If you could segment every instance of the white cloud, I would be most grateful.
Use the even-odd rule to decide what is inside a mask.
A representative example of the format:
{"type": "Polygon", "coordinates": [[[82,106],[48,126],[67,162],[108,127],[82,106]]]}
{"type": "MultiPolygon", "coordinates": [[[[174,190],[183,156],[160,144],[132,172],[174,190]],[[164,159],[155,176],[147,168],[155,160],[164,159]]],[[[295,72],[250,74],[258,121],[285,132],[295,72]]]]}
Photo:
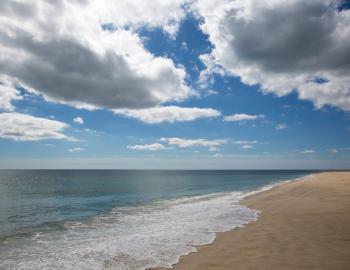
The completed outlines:
{"type": "Polygon", "coordinates": [[[47,139],[57,139],[74,140],[74,138],[68,136],[62,133],[64,129],[68,127],[68,125],[62,122],[32,116],[18,113],[0,113],[0,137],[10,139],[17,141],[35,141],[47,139]]]}
{"type": "Polygon", "coordinates": [[[241,149],[250,149],[254,147],[251,145],[243,145],[242,144],[241,149]]]}
{"type": "Polygon", "coordinates": [[[104,134],[104,132],[91,129],[87,128],[85,128],[84,131],[89,134],[94,136],[99,137],[104,134]]]}
{"type": "Polygon", "coordinates": [[[259,142],[256,140],[237,140],[232,142],[234,143],[233,144],[241,145],[240,149],[252,149],[254,144],[256,144],[259,142]]]}
{"type": "Polygon", "coordinates": [[[166,148],[165,146],[159,143],[155,143],[151,144],[137,145],[128,145],[127,147],[128,149],[137,150],[147,150],[152,151],[165,150],[166,148]]]}
{"type": "Polygon", "coordinates": [[[207,148],[220,146],[227,143],[227,139],[223,139],[209,140],[200,138],[198,139],[192,139],[178,138],[175,137],[171,138],[160,138],[159,140],[163,142],[167,142],[170,145],[175,145],[181,148],[198,147],[209,147],[207,148]]]}
{"type": "Polygon", "coordinates": [[[243,114],[235,114],[227,116],[224,117],[224,121],[232,122],[247,121],[255,120],[264,117],[264,115],[253,115],[247,114],[241,113],[243,114]]]}
{"type": "MultiPolygon", "coordinates": [[[[80,108],[94,109],[99,108],[132,110],[158,107],[168,102],[180,102],[197,93],[187,85],[185,69],[165,56],[155,57],[145,47],[138,29],[149,28],[160,28],[174,37],[182,20],[186,15],[188,6],[203,21],[200,26],[214,46],[212,53],[200,56],[207,67],[201,74],[202,80],[214,73],[238,76],[247,85],[259,84],[264,92],[282,96],[296,90],[300,98],[310,100],[318,107],[328,104],[350,111],[350,81],[347,55],[350,47],[350,10],[339,12],[335,7],[333,0],[304,1],[300,0],[235,0],[199,0],[111,1],[86,0],[80,1],[16,1],[2,0],[0,6],[0,82],[9,81],[12,86],[23,86],[33,93],[42,94],[46,100],[68,104],[80,108]]],[[[17,92],[0,91],[0,107],[9,111],[14,109],[10,101],[20,98],[17,92]]]]}
{"type": "Polygon", "coordinates": [[[18,90],[17,90],[13,87],[4,83],[0,81],[0,110],[9,111],[13,111],[14,109],[14,105],[13,107],[12,101],[16,100],[20,100],[23,99],[18,90]]]}
{"type": "MultiPolygon", "coordinates": [[[[183,1],[162,0],[156,1],[99,1],[95,0],[73,1],[16,1],[2,0],[0,6],[0,83],[9,79],[11,84],[24,87],[34,94],[42,94],[47,101],[69,104],[78,108],[136,109],[153,107],[169,101],[175,102],[184,100],[195,93],[185,82],[186,73],[183,67],[175,65],[173,61],[166,57],[156,57],[144,48],[144,42],[136,30],[145,27],[160,27],[171,34],[175,35],[180,21],[184,17],[183,1]],[[101,25],[112,23],[115,31],[105,31],[101,25]]],[[[7,109],[12,109],[6,102],[7,109]]]]}
{"type": "Polygon", "coordinates": [[[285,109],[289,109],[293,106],[286,104],[284,105],[282,105],[281,108],[285,109]]]}
{"type": "Polygon", "coordinates": [[[219,148],[213,146],[209,147],[208,151],[209,150],[211,152],[219,151],[219,148]]]}
{"type": "Polygon", "coordinates": [[[73,120],[74,123],[80,124],[84,124],[84,122],[83,118],[78,116],[79,117],[75,117],[73,120]]]}
{"type": "Polygon", "coordinates": [[[334,148],[330,148],[332,149],[327,149],[325,150],[331,153],[337,153],[340,151],[334,148]]]}
{"type": "Polygon", "coordinates": [[[216,90],[210,89],[206,89],[204,94],[206,95],[204,96],[216,95],[220,93],[216,90]]]}
{"type": "Polygon", "coordinates": [[[224,157],[224,155],[217,153],[218,154],[214,154],[213,157],[216,158],[220,158],[224,157]]]}
{"type": "Polygon", "coordinates": [[[255,140],[250,141],[246,140],[236,140],[238,141],[233,141],[234,144],[244,145],[245,144],[256,144],[259,142],[255,140]]]}
{"type": "Polygon", "coordinates": [[[285,123],[281,123],[281,124],[276,125],[275,129],[278,130],[280,130],[288,128],[288,127],[285,123]]]}
{"type": "Polygon", "coordinates": [[[91,9],[97,12],[99,15],[101,22],[105,24],[112,24],[117,27],[137,29],[145,26],[151,28],[158,27],[162,28],[172,36],[176,34],[179,24],[186,14],[184,9],[181,7],[188,1],[184,0],[179,0],[175,1],[171,0],[156,0],[150,1],[144,0],[132,1],[128,0],[108,1],[92,1],[91,9]]]}
{"type": "Polygon", "coordinates": [[[156,124],[164,122],[168,122],[172,123],[178,121],[190,121],[195,120],[201,118],[208,118],[217,117],[221,115],[219,111],[209,108],[187,108],[175,106],[165,106],[163,107],[158,107],[146,109],[136,110],[114,110],[114,113],[124,115],[130,117],[132,117],[149,124],[156,124]]]}
{"type": "Polygon", "coordinates": [[[316,152],[317,151],[310,149],[306,149],[308,150],[304,150],[299,153],[303,154],[312,154],[316,152]]]}
{"type": "Polygon", "coordinates": [[[72,148],[68,150],[68,151],[72,153],[87,150],[85,148],[75,147],[77,148],[72,148]]]}
{"type": "Polygon", "coordinates": [[[214,73],[238,76],[243,83],[250,85],[259,84],[264,93],[273,93],[280,97],[296,90],[300,98],[312,101],[317,108],[327,105],[335,106],[350,111],[350,80],[349,73],[350,69],[348,56],[350,49],[350,10],[339,11],[336,6],[337,1],[329,0],[316,0],[312,1],[294,0],[239,0],[233,1],[229,0],[203,1],[198,0],[191,6],[194,11],[204,22],[199,26],[208,36],[214,48],[210,54],[202,55],[201,59],[208,68],[201,73],[201,80],[210,79],[210,75],[214,73]]]}

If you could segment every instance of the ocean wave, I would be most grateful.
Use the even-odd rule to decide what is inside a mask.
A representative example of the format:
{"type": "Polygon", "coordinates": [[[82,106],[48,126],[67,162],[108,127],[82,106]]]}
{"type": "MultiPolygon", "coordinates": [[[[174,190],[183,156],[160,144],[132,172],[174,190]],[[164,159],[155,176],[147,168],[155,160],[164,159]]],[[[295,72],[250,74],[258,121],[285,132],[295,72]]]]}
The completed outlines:
{"type": "Polygon", "coordinates": [[[259,212],[239,204],[240,200],[246,197],[269,189],[282,183],[278,182],[254,191],[240,192],[218,193],[158,201],[151,204],[128,207],[118,207],[105,214],[94,217],[84,221],[72,221],[64,223],[64,230],[44,231],[36,233],[33,237],[20,241],[9,242],[5,245],[0,246],[0,269],[19,269],[23,270],[44,269],[89,269],[93,270],[101,269],[141,270],[153,267],[170,267],[178,261],[180,256],[196,251],[196,246],[210,243],[214,241],[217,232],[222,232],[243,226],[257,219],[259,212]]]}
{"type": "Polygon", "coordinates": [[[1,256],[0,268],[10,269],[112,269],[135,270],[158,266],[168,267],[177,262],[180,256],[196,251],[195,246],[211,243],[215,238],[215,233],[225,231],[242,226],[256,219],[258,212],[237,204],[244,194],[240,192],[231,193],[215,194],[176,199],[167,201],[162,201],[148,205],[135,207],[122,207],[113,209],[110,213],[92,218],[83,222],[66,222],[64,231],[42,232],[27,240],[25,244],[17,242],[9,243],[5,247],[1,247],[1,256]]]}

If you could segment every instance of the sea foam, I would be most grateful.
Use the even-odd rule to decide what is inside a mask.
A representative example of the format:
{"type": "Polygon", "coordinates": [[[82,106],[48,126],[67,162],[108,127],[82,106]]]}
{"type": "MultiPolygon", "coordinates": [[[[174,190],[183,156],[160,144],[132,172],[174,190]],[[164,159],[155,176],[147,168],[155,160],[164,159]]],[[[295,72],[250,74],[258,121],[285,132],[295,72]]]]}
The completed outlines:
{"type": "Polygon", "coordinates": [[[37,234],[32,238],[20,243],[15,241],[6,245],[13,245],[2,250],[0,269],[95,269],[114,269],[133,270],[144,269],[157,266],[168,267],[177,262],[180,256],[196,251],[196,246],[211,243],[215,238],[216,232],[224,232],[237,227],[241,227],[257,218],[257,211],[238,204],[239,200],[245,195],[241,192],[233,192],[198,196],[162,201],[147,205],[135,207],[123,207],[115,208],[110,212],[82,222],[66,222],[63,231],[44,232],[37,234]]]}
{"type": "Polygon", "coordinates": [[[180,256],[196,251],[196,246],[213,242],[217,232],[224,232],[238,227],[242,227],[257,219],[259,212],[239,204],[240,200],[246,197],[269,189],[282,183],[278,182],[271,185],[265,186],[258,190],[243,192],[218,193],[206,195],[186,197],[176,199],[159,201],[152,204],[128,207],[118,207],[107,213],[84,221],[66,222],[63,230],[39,232],[29,239],[19,241],[13,240],[0,248],[0,269],[19,269],[23,270],[44,269],[89,269],[93,270],[100,269],[141,270],[154,267],[169,267],[178,262],[180,256]]]}

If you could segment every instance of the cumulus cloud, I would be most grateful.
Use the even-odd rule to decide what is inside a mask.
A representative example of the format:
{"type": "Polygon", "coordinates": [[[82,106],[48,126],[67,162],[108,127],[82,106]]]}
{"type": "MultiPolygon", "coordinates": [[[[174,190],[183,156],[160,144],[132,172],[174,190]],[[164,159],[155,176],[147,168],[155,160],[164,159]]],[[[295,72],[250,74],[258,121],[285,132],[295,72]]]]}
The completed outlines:
{"type": "Polygon", "coordinates": [[[118,27],[136,29],[143,27],[148,27],[152,28],[159,27],[161,28],[172,36],[176,34],[181,21],[186,15],[185,11],[182,7],[188,0],[179,0],[175,1],[171,0],[156,0],[150,1],[144,0],[132,1],[128,0],[108,1],[104,1],[102,2],[97,0],[92,2],[92,9],[100,14],[101,21],[103,24],[107,24],[113,28],[118,27]]]}
{"type": "Polygon", "coordinates": [[[280,97],[296,90],[300,98],[312,101],[317,108],[327,105],[335,106],[350,111],[350,67],[349,63],[350,39],[350,10],[339,10],[336,5],[337,1],[329,0],[316,0],[312,1],[294,0],[237,0],[197,1],[191,6],[196,15],[202,19],[201,29],[208,35],[213,47],[212,53],[201,56],[201,58],[208,68],[201,74],[202,78],[214,73],[226,74],[240,77],[242,82],[249,85],[259,84],[265,93],[273,93],[280,97]]]}
{"type": "Polygon", "coordinates": [[[84,122],[83,118],[78,116],[79,117],[75,117],[73,120],[74,123],[80,124],[84,124],[84,122]]]}
{"type": "Polygon", "coordinates": [[[168,143],[169,145],[173,145],[177,146],[181,148],[198,147],[206,147],[210,148],[213,147],[217,147],[227,143],[227,139],[223,139],[209,140],[200,138],[198,139],[191,139],[172,137],[174,138],[161,138],[159,139],[160,141],[168,143]]]}
{"type": "Polygon", "coordinates": [[[35,141],[47,139],[55,139],[74,140],[74,138],[68,136],[63,133],[63,130],[69,126],[62,122],[32,116],[18,113],[0,113],[0,137],[10,139],[17,141],[35,141]]]}
{"type": "Polygon", "coordinates": [[[312,154],[316,152],[316,151],[311,149],[307,149],[307,150],[300,151],[301,154],[312,154]]]}
{"type": "MultiPolygon", "coordinates": [[[[195,93],[185,83],[185,71],[183,67],[176,66],[170,58],[154,56],[144,48],[143,41],[136,30],[142,27],[160,27],[171,34],[175,33],[179,22],[184,15],[181,1],[99,1],[95,0],[75,1],[13,1],[5,0],[0,2],[0,83],[9,78],[12,84],[22,86],[35,94],[42,94],[45,100],[68,104],[79,108],[136,109],[153,107],[166,102],[184,100],[195,93]],[[113,25],[113,31],[105,31],[103,26],[107,23],[113,25]]],[[[11,109],[7,102],[6,107],[11,109]]]]}
{"type": "Polygon", "coordinates": [[[251,145],[243,145],[242,144],[241,149],[250,149],[254,147],[251,145]]]}
{"type": "Polygon", "coordinates": [[[18,90],[13,87],[9,85],[7,85],[3,82],[2,84],[0,81],[0,110],[9,111],[13,111],[14,109],[14,105],[13,107],[12,101],[16,100],[20,100],[23,99],[18,90]]]}
{"type": "Polygon", "coordinates": [[[137,145],[128,145],[127,147],[128,149],[137,150],[147,150],[152,151],[165,150],[166,148],[165,146],[159,143],[155,143],[151,144],[137,145]]]}
{"type": "Polygon", "coordinates": [[[85,148],[75,147],[77,148],[72,148],[68,150],[68,151],[72,153],[87,150],[85,148]]]}
{"type": "Polygon", "coordinates": [[[275,129],[278,130],[280,130],[288,128],[288,127],[285,123],[281,123],[281,124],[276,125],[275,129]]]}
{"type": "Polygon", "coordinates": [[[192,121],[201,118],[208,118],[217,117],[221,115],[220,111],[214,109],[208,108],[187,108],[175,106],[165,106],[161,107],[156,107],[147,109],[135,110],[112,110],[117,114],[126,115],[124,116],[135,118],[143,122],[150,124],[155,124],[164,122],[168,122],[172,123],[178,121],[192,121]]]}
{"type": "Polygon", "coordinates": [[[247,121],[248,121],[254,120],[265,117],[262,114],[258,115],[253,115],[247,114],[241,113],[243,114],[234,114],[227,116],[224,117],[224,121],[232,122],[247,121]]]}

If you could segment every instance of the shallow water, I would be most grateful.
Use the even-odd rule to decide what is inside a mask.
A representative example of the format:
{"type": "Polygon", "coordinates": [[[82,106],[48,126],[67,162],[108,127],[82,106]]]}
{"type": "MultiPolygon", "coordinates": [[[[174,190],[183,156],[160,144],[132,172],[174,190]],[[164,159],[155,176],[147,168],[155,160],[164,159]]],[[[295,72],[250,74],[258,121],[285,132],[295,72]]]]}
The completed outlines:
{"type": "Polygon", "coordinates": [[[186,254],[195,250],[195,245],[210,243],[214,240],[216,232],[224,231],[243,226],[257,218],[257,212],[238,204],[239,200],[251,192],[257,191],[287,180],[298,178],[313,172],[310,171],[159,171],[97,170],[20,170],[16,171],[0,171],[0,269],[143,269],[156,266],[169,266],[177,261],[180,255],[186,254]]]}

